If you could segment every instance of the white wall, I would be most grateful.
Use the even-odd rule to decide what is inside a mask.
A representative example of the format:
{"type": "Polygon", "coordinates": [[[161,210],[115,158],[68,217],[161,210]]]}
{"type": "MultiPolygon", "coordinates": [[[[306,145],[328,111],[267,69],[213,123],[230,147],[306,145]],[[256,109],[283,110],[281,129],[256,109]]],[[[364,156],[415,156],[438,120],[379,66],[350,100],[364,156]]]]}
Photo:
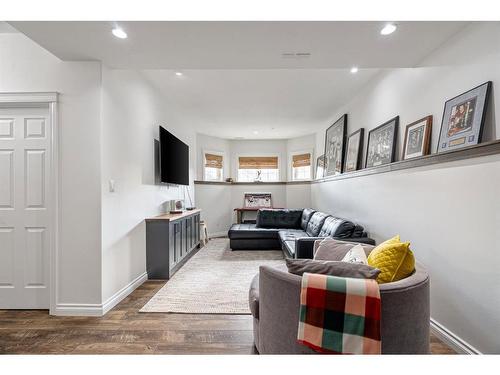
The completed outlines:
{"type": "Polygon", "coordinates": [[[59,305],[84,304],[101,304],[101,231],[100,200],[101,191],[100,178],[100,93],[101,73],[100,64],[95,62],[63,62],[40,47],[22,34],[0,34],[0,92],[11,92],[56,91],[60,93],[59,112],[60,140],[60,230],[59,234],[58,275],[59,279],[56,299],[59,305]]]}
{"type": "MultiPolygon", "coordinates": [[[[184,197],[184,187],[172,185],[158,185],[155,181],[154,139],[158,139],[158,126],[161,125],[190,146],[190,182],[194,181],[196,165],[196,134],[189,125],[175,117],[175,109],[170,108],[167,99],[138,72],[129,70],[112,70],[103,68],[102,103],[102,201],[102,258],[103,298],[104,302],[125,286],[145,272],[145,226],[144,219],[164,212],[163,202],[184,197]],[[115,192],[110,192],[108,184],[111,179],[115,181],[115,192]]],[[[190,185],[191,195],[194,200],[194,188],[190,185]]]]}
{"type": "MultiPolygon", "coordinates": [[[[500,353],[500,280],[498,270],[500,259],[500,200],[498,193],[500,186],[500,158],[498,155],[402,171],[322,183],[312,185],[312,204],[315,208],[353,219],[366,227],[372,237],[379,242],[396,234],[409,241],[416,256],[429,269],[431,280],[431,314],[434,319],[478,350],[488,353],[500,353]]],[[[485,140],[496,139],[500,133],[500,125],[494,119],[500,108],[500,96],[494,94],[500,84],[500,52],[498,48],[500,37],[500,22],[473,25],[426,59],[420,68],[397,70],[385,73],[373,82],[357,97],[336,113],[335,118],[346,112],[349,116],[348,127],[350,133],[363,126],[368,131],[396,115],[400,115],[400,130],[407,124],[429,114],[435,116],[432,136],[432,153],[436,150],[444,101],[488,80],[493,80],[493,93],[485,130],[485,140]]],[[[324,130],[317,134],[317,148],[324,144],[324,130]]],[[[400,131],[399,145],[404,140],[400,131]]]]}

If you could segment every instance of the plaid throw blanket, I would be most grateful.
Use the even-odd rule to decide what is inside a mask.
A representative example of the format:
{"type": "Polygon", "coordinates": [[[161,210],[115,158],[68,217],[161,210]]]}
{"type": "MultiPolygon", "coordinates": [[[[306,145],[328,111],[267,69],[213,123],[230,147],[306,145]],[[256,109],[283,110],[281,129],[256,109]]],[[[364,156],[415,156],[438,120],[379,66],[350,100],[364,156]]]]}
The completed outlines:
{"type": "Polygon", "coordinates": [[[348,278],[316,274],[304,273],[302,278],[301,301],[298,334],[298,342],[307,346],[318,352],[337,354],[380,354],[381,350],[380,323],[380,312],[381,308],[379,286],[375,280],[348,278]]]}

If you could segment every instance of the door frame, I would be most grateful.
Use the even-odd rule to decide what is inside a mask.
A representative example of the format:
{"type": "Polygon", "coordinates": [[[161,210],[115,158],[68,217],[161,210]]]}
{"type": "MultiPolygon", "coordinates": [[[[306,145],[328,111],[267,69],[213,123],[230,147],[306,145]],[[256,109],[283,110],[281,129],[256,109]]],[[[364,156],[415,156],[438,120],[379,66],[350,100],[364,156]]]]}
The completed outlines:
{"type": "Polygon", "coordinates": [[[0,108],[37,108],[44,107],[49,109],[50,137],[49,135],[50,151],[50,169],[49,174],[50,176],[48,198],[48,205],[50,210],[49,221],[51,227],[49,239],[49,314],[54,315],[57,303],[58,277],[57,266],[58,262],[59,246],[60,193],[59,154],[59,139],[58,100],[59,94],[56,92],[17,92],[15,93],[0,93],[0,108]]]}

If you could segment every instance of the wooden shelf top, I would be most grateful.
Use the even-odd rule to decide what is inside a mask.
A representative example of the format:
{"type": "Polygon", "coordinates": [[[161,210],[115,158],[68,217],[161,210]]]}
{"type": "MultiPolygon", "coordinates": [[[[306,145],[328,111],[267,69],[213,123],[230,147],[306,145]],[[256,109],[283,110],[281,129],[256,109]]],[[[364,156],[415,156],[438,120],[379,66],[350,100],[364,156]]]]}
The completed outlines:
{"type": "Polygon", "coordinates": [[[155,217],[147,218],[144,220],[149,221],[169,221],[169,222],[178,220],[201,212],[201,209],[195,209],[191,210],[187,210],[182,213],[178,214],[172,214],[168,213],[160,215],[155,217]]]}

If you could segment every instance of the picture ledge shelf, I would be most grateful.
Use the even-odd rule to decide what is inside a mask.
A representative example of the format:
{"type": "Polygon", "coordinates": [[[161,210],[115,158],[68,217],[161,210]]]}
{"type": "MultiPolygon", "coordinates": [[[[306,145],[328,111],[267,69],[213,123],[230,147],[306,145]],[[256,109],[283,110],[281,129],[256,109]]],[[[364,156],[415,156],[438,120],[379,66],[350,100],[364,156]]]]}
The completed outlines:
{"type": "Polygon", "coordinates": [[[401,170],[415,168],[432,165],[492,155],[500,154],[500,140],[496,140],[451,151],[443,152],[405,160],[397,161],[392,163],[379,166],[362,169],[333,176],[326,177],[312,181],[310,183],[318,183],[353,178],[401,170]]]}
{"type": "Polygon", "coordinates": [[[236,182],[214,181],[210,181],[196,180],[195,179],[194,184],[205,185],[294,185],[305,184],[309,184],[313,181],[306,180],[308,181],[286,181],[264,182],[236,182]]]}

